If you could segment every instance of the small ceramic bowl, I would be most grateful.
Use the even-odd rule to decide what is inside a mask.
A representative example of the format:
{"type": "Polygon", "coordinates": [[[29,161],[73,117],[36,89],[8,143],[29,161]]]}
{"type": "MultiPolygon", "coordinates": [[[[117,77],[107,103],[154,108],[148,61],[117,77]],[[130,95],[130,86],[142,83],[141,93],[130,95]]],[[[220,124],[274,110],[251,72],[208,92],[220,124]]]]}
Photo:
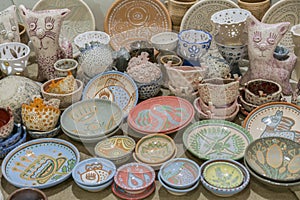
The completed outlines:
{"type": "Polygon", "coordinates": [[[49,131],[38,131],[28,130],[28,135],[29,133],[30,137],[35,139],[42,138],[52,138],[56,136],[60,133],[61,129],[60,127],[60,123],[57,123],[56,127],[53,129],[49,131]]]}
{"type": "Polygon", "coordinates": [[[284,60],[288,58],[289,56],[288,57],[289,51],[289,49],[288,49],[283,46],[276,46],[276,47],[273,53],[273,57],[279,60],[284,60]]]}
{"type": "Polygon", "coordinates": [[[14,145],[16,142],[20,140],[22,133],[22,129],[23,131],[21,124],[14,124],[14,126],[12,132],[10,136],[4,139],[0,139],[0,149],[7,148],[10,146],[14,145]]]}
{"type": "Polygon", "coordinates": [[[273,102],[280,101],[281,98],[282,88],[279,84],[273,81],[261,79],[256,79],[250,81],[245,84],[245,100],[250,103],[258,106],[269,102],[273,102]]]}
{"type": "MultiPolygon", "coordinates": [[[[209,191],[218,196],[223,197],[229,197],[234,195],[240,192],[246,188],[250,181],[250,175],[248,171],[243,165],[238,162],[233,160],[219,159],[212,159],[214,160],[209,160],[202,164],[200,169],[201,173],[201,175],[200,180],[205,188],[209,191]],[[204,173],[205,169],[211,165],[215,165],[212,163],[220,163],[225,164],[223,163],[228,163],[235,166],[235,170],[237,168],[242,172],[242,176],[243,176],[242,181],[238,186],[229,188],[219,187],[214,186],[216,183],[213,185],[206,180],[204,176],[204,173]]],[[[216,172],[213,172],[217,175],[222,177],[217,177],[222,181],[223,181],[222,185],[229,185],[229,181],[228,179],[226,183],[224,183],[224,179],[222,180],[220,179],[224,178],[224,173],[223,175],[224,170],[219,168],[215,168],[216,172]]],[[[226,176],[227,179],[231,178],[230,176],[226,176]]],[[[238,177],[239,180],[241,177],[239,176],[238,177]]]]}
{"type": "Polygon", "coordinates": [[[85,32],[78,35],[74,38],[74,44],[80,49],[84,49],[93,44],[99,43],[101,44],[105,44],[105,45],[109,44],[110,40],[110,36],[106,33],[101,31],[87,31],[89,32],[85,32]]]}
{"type": "Polygon", "coordinates": [[[41,191],[41,190],[34,188],[22,188],[15,191],[9,196],[7,200],[46,200],[48,199],[44,192],[41,191]]]}
{"type": "Polygon", "coordinates": [[[195,162],[189,159],[183,158],[178,158],[167,161],[163,164],[160,169],[161,179],[169,186],[176,189],[185,189],[190,187],[195,184],[199,180],[200,176],[200,170],[199,165],[195,162]]]}
{"type": "Polygon", "coordinates": [[[55,73],[55,77],[59,78],[60,77],[65,77],[71,73],[75,78],[76,74],[78,65],[78,62],[76,60],[72,59],[61,59],[57,61],[54,64],[55,73]]]}
{"type": "Polygon", "coordinates": [[[168,50],[172,51],[176,49],[178,41],[178,34],[174,32],[162,32],[152,36],[150,40],[150,41],[154,47],[158,50],[168,50]]]}
{"type": "Polygon", "coordinates": [[[183,62],[181,58],[179,56],[175,55],[163,55],[165,56],[161,56],[160,59],[160,63],[164,65],[167,65],[169,61],[170,63],[171,61],[171,65],[172,67],[177,66],[181,66],[183,62]]]}
{"type": "Polygon", "coordinates": [[[238,98],[239,102],[240,103],[242,108],[246,110],[248,112],[250,112],[259,106],[250,103],[245,100],[245,91],[244,89],[240,89],[240,94],[238,98]]]}
{"type": "Polygon", "coordinates": [[[99,192],[105,189],[110,186],[113,182],[113,179],[109,180],[111,181],[107,181],[107,182],[100,185],[93,186],[89,186],[83,185],[77,182],[74,183],[76,183],[78,187],[82,188],[82,189],[87,191],[90,192],[99,192]]]}
{"type": "Polygon", "coordinates": [[[4,139],[7,138],[11,135],[14,125],[14,117],[12,111],[9,107],[5,108],[0,108],[0,139],[4,139]]]}
{"type": "Polygon", "coordinates": [[[138,91],[139,99],[145,100],[156,96],[160,91],[162,83],[162,77],[161,75],[158,79],[153,81],[149,83],[140,83],[136,81],[135,82],[138,88],[138,91]]]}
{"type": "Polygon", "coordinates": [[[217,47],[219,52],[226,61],[230,64],[238,63],[240,61],[248,54],[248,49],[246,44],[236,45],[229,45],[221,44],[216,42],[217,47]]]}

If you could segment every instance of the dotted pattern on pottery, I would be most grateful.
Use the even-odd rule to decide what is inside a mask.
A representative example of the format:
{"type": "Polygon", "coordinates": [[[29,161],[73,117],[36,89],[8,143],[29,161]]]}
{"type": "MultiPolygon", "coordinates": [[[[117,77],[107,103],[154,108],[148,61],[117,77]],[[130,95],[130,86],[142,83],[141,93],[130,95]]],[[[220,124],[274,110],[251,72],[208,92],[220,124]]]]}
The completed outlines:
{"type": "Polygon", "coordinates": [[[10,119],[8,123],[1,127],[0,128],[0,138],[6,138],[10,135],[11,135],[13,129],[14,123],[14,119],[12,119],[14,118],[10,119]]]}
{"type": "Polygon", "coordinates": [[[236,63],[240,61],[246,56],[248,51],[247,49],[247,45],[239,46],[228,46],[220,44],[217,44],[218,49],[222,56],[227,62],[231,64],[236,63]]]}
{"type": "Polygon", "coordinates": [[[139,85],[137,82],[139,97],[139,99],[147,99],[155,96],[159,93],[161,88],[161,84],[159,83],[154,83],[147,85],[139,85]]]}

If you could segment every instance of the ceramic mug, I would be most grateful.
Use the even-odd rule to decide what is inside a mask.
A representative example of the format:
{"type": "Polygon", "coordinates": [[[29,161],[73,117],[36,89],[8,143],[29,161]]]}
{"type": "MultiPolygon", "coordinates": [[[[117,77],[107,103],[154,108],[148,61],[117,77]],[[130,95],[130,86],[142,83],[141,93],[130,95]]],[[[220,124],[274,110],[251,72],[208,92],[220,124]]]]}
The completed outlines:
{"type": "Polygon", "coordinates": [[[61,59],[57,61],[56,61],[54,65],[55,72],[55,76],[56,78],[65,77],[69,75],[70,72],[75,78],[76,76],[77,69],[78,65],[78,62],[76,60],[72,59],[61,59]]]}

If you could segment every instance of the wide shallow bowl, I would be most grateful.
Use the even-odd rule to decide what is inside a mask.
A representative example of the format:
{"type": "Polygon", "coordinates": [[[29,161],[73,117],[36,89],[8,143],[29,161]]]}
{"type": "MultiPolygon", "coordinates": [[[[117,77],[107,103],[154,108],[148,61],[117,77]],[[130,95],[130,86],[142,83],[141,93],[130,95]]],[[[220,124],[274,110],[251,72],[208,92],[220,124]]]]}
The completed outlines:
{"type": "Polygon", "coordinates": [[[264,177],[264,178],[276,181],[288,182],[295,181],[300,181],[300,143],[285,138],[275,137],[268,137],[266,138],[260,138],[250,143],[246,150],[245,155],[245,160],[252,169],[257,173],[264,177]]]}
{"type": "Polygon", "coordinates": [[[107,45],[110,41],[110,37],[107,33],[100,31],[88,31],[83,33],[82,33],[78,35],[74,38],[74,44],[80,49],[84,49],[93,44],[97,44],[98,43],[107,45]]]}
{"type": "Polygon", "coordinates": [[[58,135],[59,134],[61,130],[60,123],[58,123],[55,128],[49,131],[38,131],[28,130],[28,134],[29,134],[31,138],[37,139],[38,138],[52,138],[58,135]]]}
{"type": "Polygon", "coordinates": [[[117,104],[113,102],[108,100],[98,99],[92,99],[88,100],[84,100],[76,103],[67,108],[63,113],[60,120],[62,129],[71,134],[80,138],[85,138],[89,139],[104,136],[110,133],[116,129],[121,123],[123,119],[123,114],[121,108],[117,104]]]}
{"type": "Polygon", "coordinates": [[[150,39],[150,41],[154,47],[158,50],[168,50],[172,51],[176,49],[178,41],[178,34],[174,32],[163,32],[152,36],[150,39]]]}
{"type": "Polygon", "coordinates": [[[160,175],[162,180],[169,186],[176,189],[185,189],[190,187],[199,181],[200,175],[200,170],[199,165],[195,162],[189,159],[183,158],[178,158],[167,161],[163,164],[160,169],[160,175]]]}
{"type": "Polygon", "coordinates": [[[176,149],[177,148],[172,138],[166,135],[162,134],[153,134],[142,137],[138,142],[135,149],[135,154],[139,160],[145,163],[150,164],[158,164],[164,162],[168,160],[173,156],[176,149]]]}
{"type": "Polygon", "coordinates": [[[120,187],[126,191],[128,193],[136,194],[144,191],[151,185],[152,185],[155,179],[155,171],[149,166],[145,164],[139,163],[129,163],[119,167],[114,178],[115,183],[120,187]]]}
{"type": "Polygon", "coordinates": [[[134,108],[129,113],[127,121],[129,126],[135,130],[140,133],[146,134],[153,133],[171,133],[177,131],[182,128],[186,126],[190,123],[194,116],[194,109],[190,102],[184,99],[178,97],[170,96],[162,96],[149,99],[140,103],[134,108]]]}
{"type": "Polygon", "coordinates": [[[116,172],[116,166],[110,160],[102,158],[91,158],[82,161],[77,164],[72,171],[72,176],[76,183],[79,183],[80,185],[89,186],[93,187],[102,185],[112,180],[116,172]]]}
{"type": "Polygon", "coordinates": [[[246,147],[253,141],[252,137],[247,130],[240,126],[234,123],[223,120],[202,120],[204,121],[197,122],[190,126],[186,129],[183,135],[183,142],[185,147],[194,155],[202,159],[208,160],[211,159],[232,159],[237,160],[243,157],[245,152],[246,147]]]}
{"type": "Polygon", "coordinates": [[[38,189],[34,188],[22,188],[17,190],[16,190],[9,196],[7,200],[46,200],[48,199],[44,192],[38,189]]]}
{"type": "Polygon", "coordinates": [[[123,111],[125,118],[131,109],[137,104],[138,98],[138,90],[137,86],[132,78],[126,74],[116,71],[109,71],[100,74],[94,77],[93,79],[89,81],[84,90],[82,99],[93,99],[97,98],[110,100],[116,103],[120,106],[123,111]]]}
{"type": "Polygon", "coordinates": [[[64,181],[70,177],[73,169],[80,159],[79,151],[74,145],[64,140],[52,138],[45,138],[43,139],[38,139],[27,142],[17,147],[8,154],[3,161],[1,168],[3,175],[8,182],[17,187],[29,187],[42,189],[54,186],[64,181]],[[38,173],[40,172],[46,172],[44,173],[38,173]]]}
{"type": "Polygon", "coordinates": [[[111,187],[112,187],[112,190],[113,194],[122,199],[129,199],[133,200],[137,199],[144,199],[152,194],[155,190],[156,186],[154,181],[150,186],[146,188],[143,192],[136,194],[129,193],[127,192],[116,184],[117,183],[113,183],[111,187]]]}
{"type": "Polygon", "coordinates": [[[113,179],[110,180],[100,185],[91,186],[83,185],[75,181],[76,185],[84,190],[85,190],[89,192],[99,192],[105,189],[110,186],[113,183],[113,179]]]}
{"type": "Polygon", "coordinates": [[[4,139],[10,136],[12,132],[14,125],[14,118],[12,110],[8,107],[6,108],[0,108],[0,139],[4,139]]]}
{"type": "MultiPolygon", "coordinates": [[[[218,196],[223,197],[229,197],[234,195],[240,192],[246,188],[250,181],[250,175],[248,171],[243,165],[238,162],[233,160],[221,159],[214,159],[212,160],[206,161],[206,162],[202,164],[200,169],[201,173],[201,175],[200,180],[205,188],[209,191],[218,196]],[[239,168],[242,173],[243,173],[243,177],[244,177],[242,182],[239,186],[230,188],[215,187],[217,186],[212,185],[208,182],[206,180],[203,175],[203,173],[206,167],[215,162],[225,162],[234,165],[239,168]]],[[[219,176],[219,173],[215,173],[218,174],[219,176]]],[[[226,178],[228,178],[227,175],[226,178]]]]}
{"type": "Polygon", "coordinates": [[[0,148],[1,150],[9,147],[13,145],[18,141],[20,140],[23,130],[21,124],[14,124],[14,126],[10,136],[4,139],[0,139],[0,148]]]}

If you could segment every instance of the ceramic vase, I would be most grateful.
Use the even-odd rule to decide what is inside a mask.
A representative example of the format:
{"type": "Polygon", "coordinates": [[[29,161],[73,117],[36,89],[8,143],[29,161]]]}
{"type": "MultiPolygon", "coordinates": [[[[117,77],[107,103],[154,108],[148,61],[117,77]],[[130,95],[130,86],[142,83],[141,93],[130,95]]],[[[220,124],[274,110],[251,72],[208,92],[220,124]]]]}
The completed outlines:
{"type": "Polygon", "coordinates": [[[19,31],[18,21],[16,13],[16,9],[15,5],[13,5],[0,12],[0,43],[11,42],[20,42],[20,38],[19,31]]]}
{"type": "Polygon", "coordinates": [[[259,20],[261,20],[264,15],[268,9],[269,9],[271,4],[271,0],[238,0],[238,6],[243,9],[249,10],[252,14],[254,16],[259,20]]]}
{"type": "Polygon", "coordinates": [[[72,58],[73,55],[71,43],[67,41],[63,40],[60,45],[59,39],[62,23],[64,19],[70,11],[69,9],[57,9],[53,10],[33,11],[26,9],[24,5],[20,5],[19,7],[21,18],[22,16],[29,37],[34,47],[35,52],[38,65],[38,80],[43,81],[52,79],[55,77],[54,68],[54,63],[58,60],[64,58],[72,58]]]}
{"type": "Polygon", "coordinates": [[[297,60],[296,65],[294,70],[294,74],[295,78],[294,79],[298,81],[300,78],[300,24],[296,25],[295,25],[291,28],[292,38],[295,45],[294,48],[294,52],[297,57],[297,60]]]}

